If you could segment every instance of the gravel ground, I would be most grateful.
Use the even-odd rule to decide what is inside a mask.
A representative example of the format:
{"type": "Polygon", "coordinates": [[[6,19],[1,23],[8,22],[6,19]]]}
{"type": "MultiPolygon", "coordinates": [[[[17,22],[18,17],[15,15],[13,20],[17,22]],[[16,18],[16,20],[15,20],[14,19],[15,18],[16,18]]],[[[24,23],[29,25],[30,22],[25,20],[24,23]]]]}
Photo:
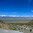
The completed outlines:
{"type": "Polygon", "coordinates": [[[22,32],[11,30],[0,29],[0,33],[24,33],[22,32]]]}

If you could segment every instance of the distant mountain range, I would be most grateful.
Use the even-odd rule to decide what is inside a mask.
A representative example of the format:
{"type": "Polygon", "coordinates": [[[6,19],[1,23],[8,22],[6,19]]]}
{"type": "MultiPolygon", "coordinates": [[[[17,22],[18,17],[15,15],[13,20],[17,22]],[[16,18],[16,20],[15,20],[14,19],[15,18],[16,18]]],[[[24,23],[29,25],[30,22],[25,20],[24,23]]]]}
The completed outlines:
{"type": "Polygon", "coordinates": [[[0,19],[33,19],[33,17],[27,16],[10,16],[0,15],[0,19]]]}

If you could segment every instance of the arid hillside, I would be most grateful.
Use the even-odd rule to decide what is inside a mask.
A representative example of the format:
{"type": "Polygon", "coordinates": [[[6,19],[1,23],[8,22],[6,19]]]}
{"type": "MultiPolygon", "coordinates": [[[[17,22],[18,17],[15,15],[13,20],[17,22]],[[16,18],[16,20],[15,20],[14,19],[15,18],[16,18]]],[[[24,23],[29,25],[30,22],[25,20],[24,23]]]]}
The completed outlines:
{"type": "Polygon", "coordinates": [[[8,24],[6,24],[2,21],[0,19],[0,28],[6,29],[10,29],[9,28],[8,24]]]}
{"type": "Polygon", "coordinates": [[[17,25],[23,26],[21,25],[26,25],[30,26],[33,25],[33,20],[29,21],[31,22],[25,23],[6,23],[1,20],[0,21],[0,28],[5,29],[12,30],[16,30],[17,25]]]}

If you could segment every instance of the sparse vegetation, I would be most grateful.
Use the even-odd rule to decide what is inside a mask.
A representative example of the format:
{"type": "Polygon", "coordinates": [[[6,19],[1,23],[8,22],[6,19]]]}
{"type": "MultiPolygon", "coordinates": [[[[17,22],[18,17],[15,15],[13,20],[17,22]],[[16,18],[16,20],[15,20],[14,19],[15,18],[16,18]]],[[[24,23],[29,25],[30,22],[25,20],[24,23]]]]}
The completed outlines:
{"type": "Polygon", "coordinates": [[[30,29],[30,33],[32,30],[33,29],[30,29]]]}
{"type": "MultiPolygon", "coordinates": [[[[3,29],[8,29],[8,30],[16,30],[16,28],[13,29],[14,26],[16,27],[18,24],[19,26],[23,26],[24,25],[30,26],[33,25],[33,20],[28,23],[11,23],[9,22],[9,23],[4,22],[4,20],[0,20],[0,28],[3,28],[3,29]],[[13,24],[11,25],[11,24],[13,24]],[[12,26],[13,25],[13,26],[12,26]]],[[[30,30],[30,31],[32,31],[30,30]]],[[[19,21],[19,20],[18,20],[19,21]]],[[[21,21],[21,20],[20,21],[21,21]]]]}

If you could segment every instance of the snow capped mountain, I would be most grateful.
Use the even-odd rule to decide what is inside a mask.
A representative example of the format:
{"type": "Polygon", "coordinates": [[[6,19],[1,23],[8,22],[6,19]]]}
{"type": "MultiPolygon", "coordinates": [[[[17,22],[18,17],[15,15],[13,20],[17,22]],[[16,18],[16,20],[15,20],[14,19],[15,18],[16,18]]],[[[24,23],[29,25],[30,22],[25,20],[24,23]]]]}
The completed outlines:
{"type": "Polygon", "coordinates": [[[10,16],[4,15],[0,15],[0,19],[33,19],[33,16],[21,16],[9,15],[10,16]]]}
{"type": "Polygon", "coordinates": [[[33,17],[33,16],[22,16],[10,15],[9,16],[5,15],[0,15],[0,17],[33,17]]]}
{"type": "Polygon", "coordinates": [[[6,17],[8,15],[0,15],[0,17],[6,17]]]}

